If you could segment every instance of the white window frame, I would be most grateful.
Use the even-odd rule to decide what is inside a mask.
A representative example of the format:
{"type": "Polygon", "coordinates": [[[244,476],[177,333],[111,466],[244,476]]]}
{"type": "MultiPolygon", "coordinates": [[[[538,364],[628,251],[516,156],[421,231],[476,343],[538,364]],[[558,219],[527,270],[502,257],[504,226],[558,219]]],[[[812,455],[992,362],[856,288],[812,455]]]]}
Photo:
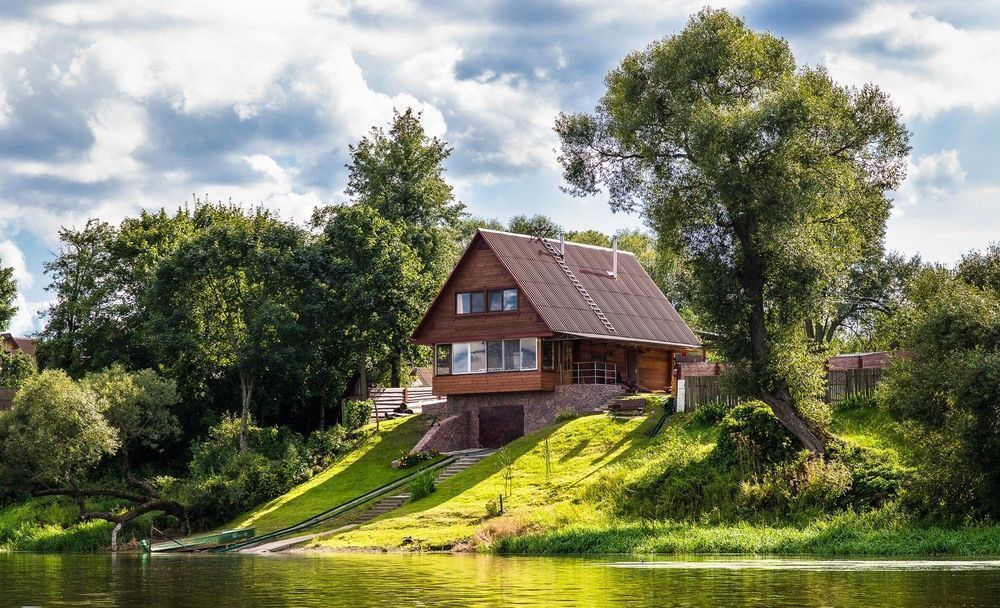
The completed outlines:
{"type": "MultiPolygon", "coordinates": [[[[523,371],[537,371],[539,367],[539,347],[538,338],[535,337],[512,339],[518,341],[517,359],[519,368],[509,370],[504,368],[500,369],[488,369],[488,348],[487,343],[495,340],[483,341],[461,342],[449,343],[451,347],[451,375],[461,375],[491,373],[505,373],[523,371]],[[483,353],[483,370],[472,370],[472,357],[473,347],[482,345],[483,353]],[[533,346],[534,354],[534,366],[529,368],[522,365],[522,355],[524,347],[529,344],[533,346]],[[456,358],[459,353],[464,353],[467,364],[466,371],[461,371],[456,358]]],[[[508,352],[507,340],[496,340],[502,343],[502,364],[506,364],[508,352]]]]}

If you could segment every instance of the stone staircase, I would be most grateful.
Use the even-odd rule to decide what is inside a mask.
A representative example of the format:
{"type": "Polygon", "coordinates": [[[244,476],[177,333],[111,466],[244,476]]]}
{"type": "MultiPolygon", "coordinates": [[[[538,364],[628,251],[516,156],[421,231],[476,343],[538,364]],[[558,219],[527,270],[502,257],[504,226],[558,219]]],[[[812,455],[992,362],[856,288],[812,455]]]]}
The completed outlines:
{"type": "MultiPolygon", "coordinates": [[[[439,483],[469,468],[496,451],[492,449],[471,449],[448,453],[458,457],[435,476],[435,483],[439,483]]],[[[387,497],[379,501],[370,509],[360,515],[351,522],[355,525],[362,525],[382,515],[399,507],[410,499],[410,492],[405,492],[387,497]]]]}

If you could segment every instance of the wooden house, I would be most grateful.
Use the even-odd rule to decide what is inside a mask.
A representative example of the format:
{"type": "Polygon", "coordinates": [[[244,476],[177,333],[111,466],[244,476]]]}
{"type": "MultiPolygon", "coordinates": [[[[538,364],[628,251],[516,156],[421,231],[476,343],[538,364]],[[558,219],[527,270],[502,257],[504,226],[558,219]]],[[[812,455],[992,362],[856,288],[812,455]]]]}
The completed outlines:
{"type": "Polygon", "coordinates": [[[549,422],[562,409],[587,410],[628,386],[644,390],[670,391],[675,354],[701,347],[698,340],[632,253],[550,239],[479,229],[411,337],[417,343],[434,347],[433,393],[450,397],[438,416],[466,414],[492,426],[506,426],[510,428],[478,433],[481,424],[471,424],[467,448],[502,443],[549,422]]]}

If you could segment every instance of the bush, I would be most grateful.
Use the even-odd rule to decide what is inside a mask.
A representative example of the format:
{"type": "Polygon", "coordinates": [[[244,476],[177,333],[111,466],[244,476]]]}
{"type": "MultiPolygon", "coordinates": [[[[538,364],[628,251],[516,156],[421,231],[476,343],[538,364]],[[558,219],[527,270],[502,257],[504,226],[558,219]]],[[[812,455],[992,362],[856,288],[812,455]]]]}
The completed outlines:
{"type": "Polygon", "coordinates": [[[424,471],[416,475],[410,483],[410,488],[411,500],[418,500],[427,496],[435,492],[436,488],[433,477],[433,473],[429,471],[424,471]]]}
{"type": "Polygon", "coordinates": [[[485,508],[487,517],[491,518],[500,516],[503,512],[501,510],[500,503],[498,499],[492,499],[486,502],[485,508]]]}
{"type": "Polygon", "coordinates": [[[374,409],[374,403],[370,400],[347,400],[343,407],[343,425],[349,433],[356,431],[368,423],[374,409]]]}
{"type": "Polygon", "coordinates": [[[179,500],[188,507],[193,527],[204,527],[229,519],[251,507],[276,497],[310,477],[310,470],[305,446],[301,436],[287,429],[270,427],[264,428],[251,424],[247,428],[247,449],[244,454],[239,453],[240,420],[236,417],[226,416],[210,430],[208,439],[196,444],[190,466],[190,481],[176,484],[179,500]]]}
{"type": "Polygon", "coordinates": [[[734,406],[718,401],[714,401],[703,405],[694,410],[692,415],[692,419],[695,423],[708,426],[717,424],[723,420],[723,419],[734,406]]]}
{"type": "Polygon", "coordinates": [[[351,439],[343,426],[335,425],[326,431],[315,431],[309,435],[305,445],[307,462],[314,474],[328,467],[338,458],[349,451],[355,446],[356,442],[351,439]]]}
{"type": "Polygon", "coordinates": [[[715,458],[725,464],[756,473],[760,473],[773,464],[785,461],[794,454],[793,444],[788,432],[778,421],[769,406],[760,401],[750,401],[732,408],[723,419],[714,451],[715,458]]]}
{"type": "Polygon", "coordinates": [[[843,411],[854,409],[868,409],[877,407],[876,400],[874,395],[865,395],[856,393],[843,399],[835,406],[838,410],[843,411]]]}
{"type": "Polygon", "coordinates": [[[557,413],[556,420],[557,422],[561,422],[571,420],[576,418],[579,416],[575,410],[567,408],[557,413]]]}
{"type": "Polygon", "coordinates": [[[403,452],[398,460],[393,463],[393,466],[398,469],[402,469],[409,468],[418,464],[432,460],[438,457],[441,454],[436,450],[428,450],[419,452],[407,451],[403,452]]]}
{"type": "Polygon", "coordinates": [[[0,351],[0,387],[9,388],[19,388],[23,382],[38,372],[36,363],[34,358],[20,351],[16,351],[11,353],[0,351]]]}

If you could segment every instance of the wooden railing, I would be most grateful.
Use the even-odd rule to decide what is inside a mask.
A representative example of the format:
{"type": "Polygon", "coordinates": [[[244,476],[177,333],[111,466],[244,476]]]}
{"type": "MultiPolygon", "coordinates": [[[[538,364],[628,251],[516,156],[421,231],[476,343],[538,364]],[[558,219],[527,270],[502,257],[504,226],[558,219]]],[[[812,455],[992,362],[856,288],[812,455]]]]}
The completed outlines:
{"type": "Polygon", "coordinates": [[[617,371],[617,366],[612,363],[592,361],[590,362],[577,362],[573,363],[571,369],[561,370],[563,384],[618,384],[617,371]]]}

